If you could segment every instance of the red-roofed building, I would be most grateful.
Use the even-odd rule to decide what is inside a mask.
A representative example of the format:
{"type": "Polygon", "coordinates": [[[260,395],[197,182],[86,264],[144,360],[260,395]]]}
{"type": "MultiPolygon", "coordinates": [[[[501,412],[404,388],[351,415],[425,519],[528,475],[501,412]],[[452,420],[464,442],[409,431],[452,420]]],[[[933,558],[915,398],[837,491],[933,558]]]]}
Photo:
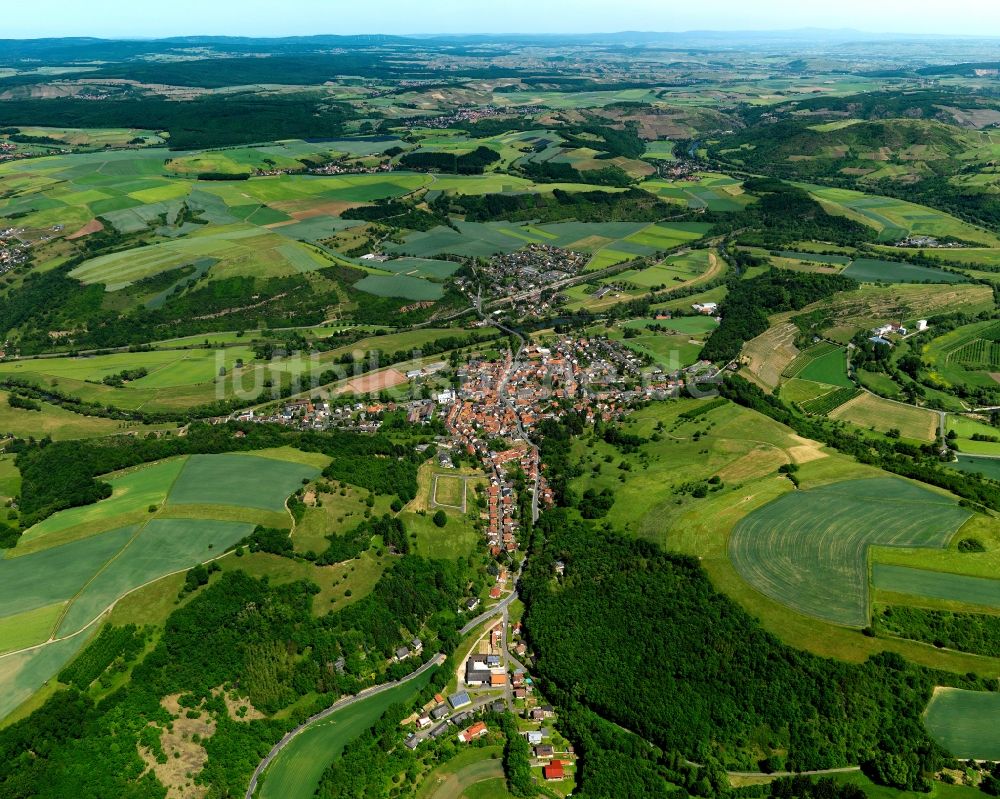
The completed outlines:
{"type": "Polygon", "coordinates": [[[543,767],[543,775],[546,781],[556,781],[565,779],[564,765],[561,760],[553,760],[551,763],[543,767]]]}

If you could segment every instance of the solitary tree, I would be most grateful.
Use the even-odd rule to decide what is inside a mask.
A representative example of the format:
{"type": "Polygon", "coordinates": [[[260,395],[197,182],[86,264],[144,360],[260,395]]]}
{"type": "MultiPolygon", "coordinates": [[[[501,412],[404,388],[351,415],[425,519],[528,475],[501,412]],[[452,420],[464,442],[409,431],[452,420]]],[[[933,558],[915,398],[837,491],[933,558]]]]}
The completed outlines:
{"type": "Polygon", "coordinates": [[[434,523],[437,527],[442,528],[446,526],[447,520],[447,516],[443,510],[439,510],[433,515],[432,519],[434,523]]]}

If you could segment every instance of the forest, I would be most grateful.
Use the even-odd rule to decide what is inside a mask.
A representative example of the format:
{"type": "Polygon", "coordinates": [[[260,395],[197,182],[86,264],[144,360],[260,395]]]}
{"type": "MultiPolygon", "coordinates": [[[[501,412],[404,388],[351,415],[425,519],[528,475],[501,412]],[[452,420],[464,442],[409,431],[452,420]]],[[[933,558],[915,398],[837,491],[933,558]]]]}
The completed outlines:
{"type": "Polygon", "coordinates": [[[665,553],[649,542],[624,538],[573,519],[563,508],[544,513],[535,532],[535,550],[522,582],[526,626],[537,657],[536,670],[548,695],[562,705],[578,703],[660,747],[697,763],[715,762],[745,768],[756,764],[749,740],[768,749],[788,770],[829,768],[859,763],[873,780],[896,788],[926,790],[928,775],[940,764],[943,753],[929,738],[920,718],[935,684],[984,688],[986,682],[922,669],[891,653],[882,653],[859,665],[824,659],[784,645],[739,606],[714,589],[696,559],[665,553]],[[565,563],[564,577],[553,578],[555,560],[565,563]]]}
{"type": "Polygon", "coordinates": [[[453,210],[466,216],[467,221],[483,222],[499,220],[553,222],[571,219],[582,222],[611,222],[618,221],[655,222],[676,214],[676,209],[648,192],[637,188],[631,188],[619,193],[611,193],[604,191],[570,192],[554,188],[551,197],[541,193],[440,196],[433,205],[444,215],[453,210]]]}
{"type": "Polygon", "coordinates": [[[937,647],[993,657],[1000,657],[1000,618],[991,615],[932,610],[914,607],[893,605],[880,608],[872,617],[873,627],[876,633],[925,642],[937,647]]]}
{"type": "MultiPolygon", "coordinates": [[[[83,128],[129,128],[163,130],[170,134],[169,147],[176,150],[227,146],[292,138],[336,138],[345,132],[344,124],[354,116],[349,106],[318,99],[312,94],[292,94],[263,96],[258,93],[215,94],[184,102],[173,102],[157,96],[111,100],[101,103],[69,98],[5,100],[3,104],[3,123],[28,127],[38,125],[83,128]]],[[[211,61],[216,72],[227,60],[211,61]]],[[[184,67],[184,62],[172,66],[184,67]]]]}

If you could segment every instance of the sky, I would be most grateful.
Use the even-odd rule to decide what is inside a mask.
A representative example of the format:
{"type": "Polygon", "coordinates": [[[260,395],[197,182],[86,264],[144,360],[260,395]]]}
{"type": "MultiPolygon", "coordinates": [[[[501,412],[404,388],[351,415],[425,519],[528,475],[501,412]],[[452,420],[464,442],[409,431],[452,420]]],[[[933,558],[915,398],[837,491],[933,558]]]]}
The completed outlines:
{"type": "Polygon", "coordinates": [[[375,33],[400,34],[433,33],[586,33],[631,30],[656,31],[715,30],[780,30],[804,27],[847,28],[875,32],[954,34],[1000,36],[1000,3],[996,0],[846,0],[819,2],[808,0],[592,0],[312,0],[175,0],[163,3],[148,3],[135,0],[47,0],[41,4],[4,0],[0,38],[28,38],[54,36],[149,37],[202,34],[264,36],[375,33]]]}

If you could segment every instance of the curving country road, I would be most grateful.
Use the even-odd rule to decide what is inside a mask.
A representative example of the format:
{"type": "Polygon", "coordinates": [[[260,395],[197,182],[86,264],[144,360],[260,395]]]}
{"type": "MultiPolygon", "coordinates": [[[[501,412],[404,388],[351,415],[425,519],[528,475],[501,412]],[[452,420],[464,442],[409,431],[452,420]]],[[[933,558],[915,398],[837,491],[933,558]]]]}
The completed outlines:
{"type": "Polygon", "coordinates": [[[364,690],[352,696],[339,700],[327,708],[314,715],[284,736],[271,750],[254,771],[248,788],[245,795],[245,799],[251,799],[257,788],[260,776],[284,747],[310,725],[358,702],[414,680],[429,669],[442,665],[447,657],[443,654],[439,653],[405,678],[397,681],[388,682],[364,690]]]}

